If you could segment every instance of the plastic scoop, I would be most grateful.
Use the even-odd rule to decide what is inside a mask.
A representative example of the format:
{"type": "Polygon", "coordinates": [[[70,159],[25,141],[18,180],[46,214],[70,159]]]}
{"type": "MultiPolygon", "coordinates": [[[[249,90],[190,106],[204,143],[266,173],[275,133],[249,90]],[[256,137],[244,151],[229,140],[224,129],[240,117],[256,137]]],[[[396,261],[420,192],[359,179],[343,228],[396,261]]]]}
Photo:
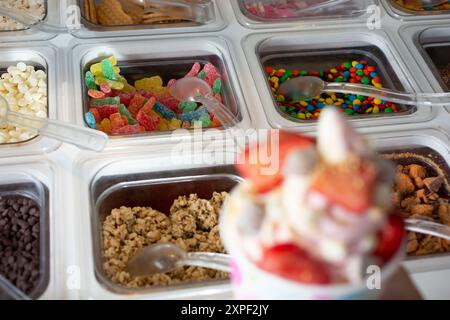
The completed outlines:
{"type": "Polygon", "coordinates": [[[205,252],[186,252],[175,244],[167,243],[162,243],[145,247],[138,252],[128,263],[126,269],[133,277],[149,275],[156,273],[165,273],[182,266],[194,266],[208,268],[227,272],[231,272],[230,263],[230,257],[225,254],[205,252]]]}
{"type": "MultiPolygon", "coordinates": [[[[178,267],[185,266],[194,266],[208,268],[227,272],[231,272],[230,260],[230,256],[226,254],[213,253],[207,252],[192,252],[188,253],[176,245],[169,243],[162,243],[148,246],[140,249],[128,263],[126,269],[133,277],[150,275],[156,273],[164,273],[169,272],[178,267]]],[[[450,227],[448,226],[424,220],[412,219],[405,219],[405,226],[408,231],[412,231],[439,237],[445,239],[450,240],[450,227]]]]}
{"type": "Polygon", "coordinates": [[[17,9],[0,6],[0,15],[7,16],[13,19],[22,24],[26,27],[38,30],[42,32],[51,33],[56,34],[67,33],[68,29],[65,27],[57,26],[49,24],[38,18],[23,11],[17,9]]]}
{"type": "Polygon", "coordinates": [[[196,77],[187,77],[177,80],[170,88],[170,93],[172,96],[180,101],[192,101],[200,103],[212,114],[220,121],[225,128],[229,128],[238,126],[239,122],[235,116],[230,112],[228,108],[218,101],[212,96],[213,93],[211,88],[208,83],[201,79],[196,77]]]}
{"type": "Polygon", "coordinates": [[[293,101],[308,101],[313,99],[318,96],[323,92],[343,93],[347,93],[367,96],[402,104],[421,106],[421,105],[436,106],[441,106],[450,105],[450,93],[407,93],[390,89],[381,89],[371,86],[361,84],[345,83],[328,83],[317,77],[309,76],[299,77],[288,80],[279,86],[278,93],[284,96],[286,100],[293,101]]]}
{"type": "Polygon", "coordinates": [[[11,111],[9,109],[8,103],[4,98],[0,97],[0,128],[4,127],[8,124],[12,124],[18,126],[36,130],[42,135],[57,139],[77,146],[81,148],[96,151],[102,151],[108,141],[108,137],[105,133],[54,120],[39,118],[11,111]]]}

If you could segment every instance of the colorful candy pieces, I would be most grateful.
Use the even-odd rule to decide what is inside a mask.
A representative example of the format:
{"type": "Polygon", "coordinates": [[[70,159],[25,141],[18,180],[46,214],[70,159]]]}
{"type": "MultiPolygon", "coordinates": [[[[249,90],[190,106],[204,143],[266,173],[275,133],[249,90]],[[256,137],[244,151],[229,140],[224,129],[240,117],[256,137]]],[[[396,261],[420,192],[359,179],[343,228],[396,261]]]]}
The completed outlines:
{"type": "Polygon", "coordinates": [[[184,112],[182,113],[187,113],[195,111],[197,107],[198,106],[196,102],[192,101],[183,101],[179,103],[178,108],[182,110],[184,112]]]}
{"type": "Polygon", "coordinates": [[[194,64],[191,69],[185,76],[186,77],[196,77],[199,73],[201,69],[201,66],[198,62],[194,64]]]}
{"type": "Polygon", "coordinates": [[[176,117],[176,115],[173,111],[169,109],[165,106],[159,102],[156,102],[153,107],[153,110],[158,113],[162,115],[165,119],[170,120],[176,117]]]}
{"type": "Polygon", "coordinates": [[[108,134],[112,133],[112,129],[111,120],[108,118],[106,118],[102,120],[98,126],[97,124],[97,129],[102,131],[108,134]]]}
{"type": "Polygon", "coordinates": [[[91,112],[87,112],[85,115],[85,119],[88,126],[93,129],[96,129],[97,125],[96,126],[96,121],[94,116],[91,112]]]}
{"type": "Polygon", "coordinates": [[[112,114],[120,112],[118,110],[118,106],[116,105],[104,105],[100,106],[93,106],[92,109],[96,109],[101,119],[108,118],[112,115],[112,114]]]}
{"type": "Polygon", "coordinates": [[[125,105],[121,104],[118,107],[119,112],[121,115],[126,117],[127,119],[128,124],[133,125],[137,124],[137,122],[132,116],[128,109],[127,109],[125,105]]]}
{"type": "Polygon", "coordinates": [[[153,76],[155,77],[148,78],[144,78],[135,82],[135,86],[136,90],[143,90],[151,92],[159,88],[163,87],[163,81],[161,77],[159,76],[153,76]]]}
{"type": "Polygon", "coordinates": [[[303,120],[319,118],[321,109],[326,105],[334,105],[341,108],[347,115],[377,113],[389,113],[398,111],[397,106],[390,102],[359,95],[323,93],[311,101],[288,101],[281,95],[277,93],[279,85],[292,78],[309,75],[319,77],[325,81],[330,82],[344,82],[370,84],[381,89],[382,84],[374,66],[370,66],[367,61],[361,60],[359,61],[346,61],[332,69],[310,72],[303,70],[297,70],[275,69],[269,66],[265,66],[265,71],[278,105],[282,112],[303,120]]]}
{"type": "Polygon", "coordinates": [[[116,90],[120,90],[124,89],[125,85],[124,83],[117,81],[113,81],[100,76],[95,78],[95,83],[98,85],[106,84],[112,89],[116,90]]]}
{"type": "Polygon", "coordinates": [[[110,60],[104,59],[101,63],[101,69],[104,77],[109,80],[117,81],[118,79],[114,68],[110,60]]]}
{"type": "Polygon", "coordinates": [[[128,105],[128,110],[134,118],[135,117],[136,117],[140,109],[143,107],[147,100],[148,99],[138,93],[136,93],[131,100],[128,105]]]}
{"type": "Polygon", "coordinates": [[[89,97],[93,98],[94,99],[101,99],[106,97],[105,93],[101,91],[92,89],[89,89],[88,92],[89,97]]]}
{"type": "Polygon", "coordinates": [[[204,114],[205,116],[205,114],[209,116],[209,114],[207,110],[202,108],[195,111],[190,112],[181,114],[177,117],[182,121],[186,121],[191,122],[197,121],[201,119],[204,114]]]}
{"type": "Polygon", "coordinates": [[[112,129],[112,131],[115,131],[127,125],[128,125],[127,119],[119,113],[115,113],[111,115],[110,116],[111,123],[112,129]]]}
{"type": "Polygon", "coordinates": [[[210,63],[206,63],[203,69],[203,70],[205,73],[205,78],[204,80],[212,87],[214,86],[214,82],[219,78],[221,78],[221,74],[217,72],[217,70],[215,66],[210,63]]]}
{"type": "Polygon", "coordinates": [[[134,124],[136,125],[125,125],[125,126],[113,129],[112,132],[114,134],[121,134],[123,135],[137,133],[141,133],[146,131],[146,129],[142,126],[138,124],[134,124]]]}
{"type": "Polygon", "coordinates": [[[108,98],[98,99],[91,99],[90,104],[91,106],[95,106],[114,105],[119,105],[120,103],[120,97],[106,97],[108,98]]]}
{"type": "Polygon", "coordinates": [[[157,114],[151,111],[149,112],[148,113],[141,109],[138,114],[136,118],[140,125],[141,125],[148,131],[152,131],[156,130],[161,119],[157,114]]]}
{"type": "Polygon", "coordinates": [[[85,75],[85,84],[88,89],[91,89],[96,90],[97,88],[97,87],[94,76],[91,71],[87,71],[85,75]]]}

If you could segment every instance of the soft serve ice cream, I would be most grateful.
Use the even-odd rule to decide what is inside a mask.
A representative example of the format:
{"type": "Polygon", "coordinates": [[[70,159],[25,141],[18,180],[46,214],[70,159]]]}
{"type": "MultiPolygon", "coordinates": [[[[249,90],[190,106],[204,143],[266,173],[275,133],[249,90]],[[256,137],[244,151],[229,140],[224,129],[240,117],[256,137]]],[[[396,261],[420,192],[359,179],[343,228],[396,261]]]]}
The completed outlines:
{"type": "Polygon", "coordinates": [[[264,144],[255,145],[247,149],[236,168],[248,180],[233,191],[226,205],[224,223],[221,227],[227,248],[231,254],[238,252],[260,269],[282,278],[302,284],[321,285],[341,284],[358,285],[365,279],[367,266],[372,265],[384,266],[400,249],[404,235],[402,220],[391,212],[390,194],[395,170],[390,163],[378,157],[376,153],[349,125],[338,110],[332,108],[323,110],[319,123],[317,139],[286,132],[279,132],[279,145],[270,139],[264,144]],[[272,174],[261,174],[263,165],[259,163],[249,164],[248,159],[255,159],[262,146],[268,148],[275,158],[278,149],[279,170],[272,174]]]}

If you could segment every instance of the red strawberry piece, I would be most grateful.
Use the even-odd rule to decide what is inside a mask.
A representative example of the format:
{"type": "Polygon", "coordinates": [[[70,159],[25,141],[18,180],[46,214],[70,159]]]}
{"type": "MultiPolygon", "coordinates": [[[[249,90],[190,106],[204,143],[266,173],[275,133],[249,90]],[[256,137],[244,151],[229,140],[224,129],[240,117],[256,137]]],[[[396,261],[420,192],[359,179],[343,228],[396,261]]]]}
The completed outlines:
{"type": "Polygon", "coordinates": [[[357,214],[362,214],[372,205],[374,190],[377,179],[377,175],[376,170],[372,163],[364,160],[357,164],[344,164],[336,166],[327,166],[319,169],[312,182],[312,191],[319,193],[327,199],[332,204],[340,206],[350,212],[357,214]]]}
{"type": "Polygon", "coordinates": [[[384,262],[386,262],[393,257],[393,256],[398,250],[405,236],[405,227],[403,218],[397,214],[391,214],[382,228],[378,235],[378,246],[374,252],[374,256],[379,257],[384,262]]]}
{"type": "Polygon", "coordinates": [[[279,141],[276,141],[275,130],[273,130],[270,137],[264,145],[255,145],[248,147],[238,160],[236,168],[243,177],[250,180],[253,184],[255,191],[261,193],[267,192],[278,186],[283,180],[281,169],[284,165],[287,155],[292,151],[306,149],[314,146],[316,142],[312,138],[291,133],[279,131],[279,141]],[[273,168],[276,170],[266,170],[273,167],[274,159],[270,159],[278,156],[278,168],[273,168]],[[272,139],[277,144],[272,147],[272,139]],[[272,163],[266,163],[270,161],[272,163]]]}
{"type": "Polygon", "coordinates": [[[97,110],[99,115],[101,119],[110,118],[111,115],[119,112],[118,110],[118,106],[116,105],[105,105],[101,106],[92,106],[91,108],[97,110]]]}
{"type": "Polygon", "coordinates": [[[262,269],[270,273],[272,273],[284,278],[306,284],[329,284],[331,281],[331,277],[324,264],[314,259],[305,251],[293,244],[283,244],[264,250],[262,259],[257,265],[262,269]]]}

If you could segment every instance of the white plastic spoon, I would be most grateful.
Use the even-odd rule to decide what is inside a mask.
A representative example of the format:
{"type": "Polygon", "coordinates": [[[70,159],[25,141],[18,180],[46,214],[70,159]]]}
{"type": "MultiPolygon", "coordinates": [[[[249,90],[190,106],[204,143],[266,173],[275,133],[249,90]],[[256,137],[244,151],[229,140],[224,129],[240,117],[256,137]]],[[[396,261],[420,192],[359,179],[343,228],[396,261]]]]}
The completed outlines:
{"type": "Polygon", "coordinates": [[[8,124],[11,124],[36,130],[42,135],[57,139],[77,146],[81,148],[96,151],[102,151],[104,148],[108,140],[108,136],[104,133],[93,129],[89,129],[55,120],[39,118],[23,114],[10,111],[7,101],[2,97],[0,97],[0,128],[4,127],[8,124]]]}

